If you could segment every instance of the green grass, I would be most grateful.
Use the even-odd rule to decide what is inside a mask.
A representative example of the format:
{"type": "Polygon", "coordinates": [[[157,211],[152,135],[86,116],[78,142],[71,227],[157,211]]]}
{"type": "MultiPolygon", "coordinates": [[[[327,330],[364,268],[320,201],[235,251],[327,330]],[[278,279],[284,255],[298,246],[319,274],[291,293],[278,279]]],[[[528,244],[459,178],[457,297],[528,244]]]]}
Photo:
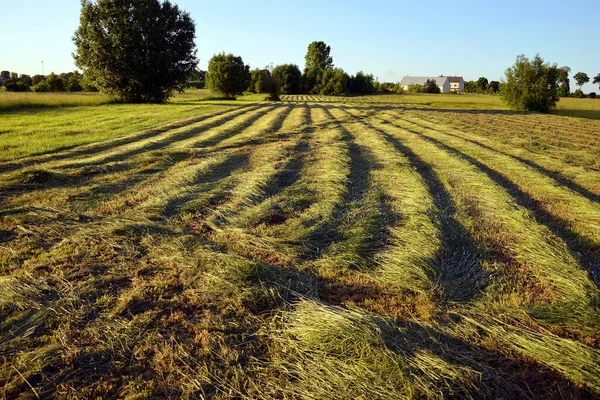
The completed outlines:
{"type": "MultiPolygon", "coordinates": [[[[166,105],[106,104],[23,108],[1,111],[0,154],[0,398],[168,398],[255,399],[558,398],[581,399],[600,398],[600,214],[599,124],[590,118],[506,112],[495,96],[393,95],[340,98],[320,96],[288,96],[281,102],[265,102],[261,95],[240,96],[236,101],[216,99],[205,89],[178,94],[166,105]]],[[[569,99],[564,106],[595,113],[591,100],[569,99]]]]}

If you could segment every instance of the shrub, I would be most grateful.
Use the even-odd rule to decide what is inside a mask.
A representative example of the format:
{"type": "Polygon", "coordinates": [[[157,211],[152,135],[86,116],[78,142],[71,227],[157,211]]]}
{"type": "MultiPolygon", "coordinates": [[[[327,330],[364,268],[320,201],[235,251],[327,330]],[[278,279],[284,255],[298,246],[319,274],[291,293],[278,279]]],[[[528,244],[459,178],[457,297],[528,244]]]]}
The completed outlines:
{"type": "Polygon", "coordinates": [[[245,65],[241,57],[230,54],[222,53],[214,55],[209,62],[207,78],[207,85],[210,90],[218,94],[224,95],[229,98],[235,98],[236,95],[241,95],[247,89],[250,82],[250,73],[249,66],[245,65]]]}
{"type": "Polygon", "coordinates": [[[33,86],[33,91],[36,92],[47,92],[49,91],[49,87],[46,81],[42,80],[37,85],[33,86]]]}
{"type": "Polygon", "coordinates": [[[578,98],[585,98],[585,95],[581,89],[576,89],[574,93],[573,92],[573,97],[578,98]]]}
{"type": "Polygon", "coordinates": [[[590,92],[589,95],[590,98],[595,99],[597,97],[595,92],[590,92]]]}
{"type": "Polygon", "coordinates": [[[506,81],[502,88],[502,95],[505,102],[512,108],[517,110],[547,112],[551,110],[556,104],[559,99],[557,91],[558,87],[559,71],[556,64],[551,65],[545,62],[538,54],[531,61],[523,55],[518,56],[515,64],[507,69],[505,73],[506,81]]]}

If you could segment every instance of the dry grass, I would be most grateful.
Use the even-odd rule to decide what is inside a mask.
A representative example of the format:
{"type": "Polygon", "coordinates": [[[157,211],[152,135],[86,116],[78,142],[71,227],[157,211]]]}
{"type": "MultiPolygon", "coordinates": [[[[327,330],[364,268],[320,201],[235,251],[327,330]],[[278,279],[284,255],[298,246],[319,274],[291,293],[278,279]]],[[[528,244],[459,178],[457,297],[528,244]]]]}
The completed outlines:
{"type": "Polygon", "coordinates": [[[3,117],[0,164],[0,398],[209,398],[213,399],[564,398],[600,398],[600,333],[598,268],[600,236],[596,121],[568,117],[438,108],[421,104],[435,97],[378,96],[348,99],[299,96],[282,103],[210,100],[204,92],[190,92],[163,106],[104,105],[7,112],[3,117]]]}

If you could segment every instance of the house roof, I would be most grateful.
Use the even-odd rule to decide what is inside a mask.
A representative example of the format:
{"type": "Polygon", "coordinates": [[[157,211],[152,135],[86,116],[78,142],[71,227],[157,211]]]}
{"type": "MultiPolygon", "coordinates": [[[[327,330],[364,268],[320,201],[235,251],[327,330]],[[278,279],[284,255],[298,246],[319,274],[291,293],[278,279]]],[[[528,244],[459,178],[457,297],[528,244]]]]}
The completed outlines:
{"type": "Polygon", "coordinates": [[[429,80],[435,80],[437,85],[440,86],[444,85],[448,79],[447,77],[422,77],[404,76],[399,84],[404,85],[425,85],[426,81],[429,80]]]}
{"type": "Polygon", "coordinates": [[[447,76],[448,80],[452,83],[461,83],[459,82],[463,81],[463,77],[459,76],[447,76]]]}

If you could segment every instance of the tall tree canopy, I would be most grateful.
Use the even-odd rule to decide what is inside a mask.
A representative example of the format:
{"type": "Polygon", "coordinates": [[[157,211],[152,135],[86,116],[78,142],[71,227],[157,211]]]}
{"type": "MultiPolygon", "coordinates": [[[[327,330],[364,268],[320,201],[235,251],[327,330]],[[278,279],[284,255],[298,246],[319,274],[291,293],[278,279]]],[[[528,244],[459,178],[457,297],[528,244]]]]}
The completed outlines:
{"type": "Polygon", "coordinates": [[[292,94],[299,93],[300,89],[302,74],[300,70],[297,65],[293,64],[283,64],[275,67],[272,74],[273,77],[280,85],[282,93],[288,94],[292,94]]]}
{"type": "Polygon", "coordinates": [[[596,84],[600,85],[600,73],[599,73],[594,77],[593,82],[595,84],[596,84]]]}
{"type": "Polygon", "coordinates": [[[560,85],[558,89],[558,97],[570,97],[570,85],[569,74],[571,70],[569,67],[565,66],[558,69],[559,76],[558,79],[560,85]]]}
{"type": "Polygon", "coordinates": [[[315,41],[309,44],[305,60],[304,80],[305,90],[310,93],[318,93],[320,90],[321,82],[323,75],[326,70],[333,69],[333,61],[330,55],[331,48],[322,41],[315,41]]]}
{"type": "Polygon", "coordinates": [[[194,70],[197,64],[195,43],[195,24],[189,15],[168,1],[150,0],[83,0],[79,27],[73,38],[76,48],[74,55],[76,65],[83,70],[88,80],[103,92],[128,102],[141,102],[158,103],[166,101],[175,89],[184,84],[190,72],[194,70]]]}
{"type": "Polygon", "coordinates": [[[559,70],[556,64],[551,65],[547,63],[537,54],[531,61],[523,55],[518,56],[515,64],[507,69],[505,73],[506,78],[506,82],[502,87],[502,94],[505,101],[511,108],[519,110],[547,112],[554,107],[559,99],[557,91],[558,86],[559,70]]]}
{"type": "Polygon", "coordinates": [[[245,65],[241,57],[223,53],[214,55],[209,62],[207,74],[207,85],[210,90],[216,93],[221,94],[229,98],[235,98],[236,95],[242,94],[248,88],[251,78],[249,65],[245,65]]]}
{"type": "Polygon", "coordinates": [[[574,78],[578,86],[581,88],[584,84],[589,82],[590,80],[589,76],[585,73],[583,72],[579,72],[574,75],[574,78]]]}

